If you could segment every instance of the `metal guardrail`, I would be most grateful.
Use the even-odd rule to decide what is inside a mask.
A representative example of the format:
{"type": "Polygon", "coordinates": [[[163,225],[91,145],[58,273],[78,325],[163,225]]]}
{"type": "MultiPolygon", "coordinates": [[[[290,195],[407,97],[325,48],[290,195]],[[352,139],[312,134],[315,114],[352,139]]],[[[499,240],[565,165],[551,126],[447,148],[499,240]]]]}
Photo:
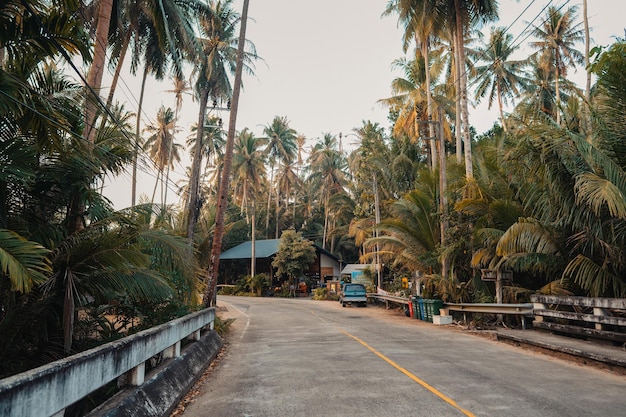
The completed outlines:
{"type": "MultiPolygon", "coordinates": [[[[444,310],[446,316],[451,311],[470,312],[474,313],[497,314],[528,315],[533,316],[533,303],[508,304],[486,303],[444,303],[442,310],[444,310]]],[[[410,304],[411,300],[408,298],[396,296],[372,293],[368,293],[367,296],[369,298],[402,304],[410,304]]]]}
{"type": "Polygon", "coordinates": [[[387,302],[391,302],[408,305],[411,301],[407,298],[397,296],[387,295],[372,293],[368,293],[367,296],[369,298],[381,300],[387,302]]]}
{"type": "MultiPolygon", "coordinates": [[[[501,314],[512,315],[516,315],[526,317],[533,317],[533,303],[510,304],[494,303],[444,303],[443,307],[439,310],[442,316],[449,316],[451,311],[467,313],[501,314]]],[[[366,295],[368,298],[381,300],[385,302],[388,309],[390,302],[407,305],[411,303],[411,299],[397,296],[370,293],[366,295]]],[[[525,320],[522,320],[522,328],[526,328],[525,320]]]]}
{"type": "Polygon", "coordinates": [[[478,313],[493,314],[503,314],[524,315],[533,316],[533,303],[509,304],[487,303],[444,303],[444,306],[442,310],[445,310],[447,315],[449,311],[454,311],[478,313]]]}

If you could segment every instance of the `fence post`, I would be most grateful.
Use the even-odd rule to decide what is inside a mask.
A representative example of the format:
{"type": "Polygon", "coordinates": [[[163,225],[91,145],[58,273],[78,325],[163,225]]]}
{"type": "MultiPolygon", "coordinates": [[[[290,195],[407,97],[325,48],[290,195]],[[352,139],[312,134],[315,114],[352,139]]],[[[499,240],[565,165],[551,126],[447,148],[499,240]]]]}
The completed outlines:
{"type": "MultiPolygon", "coordinates": [[[[607,309],[604,308],[594,307],[593,310],[593,314],[597,316],[608,316],[607,309]]],[[[595,329],[598,330],[603,330],[604,328],[603,324],[601,323],[595,323],[595,329]]]]}

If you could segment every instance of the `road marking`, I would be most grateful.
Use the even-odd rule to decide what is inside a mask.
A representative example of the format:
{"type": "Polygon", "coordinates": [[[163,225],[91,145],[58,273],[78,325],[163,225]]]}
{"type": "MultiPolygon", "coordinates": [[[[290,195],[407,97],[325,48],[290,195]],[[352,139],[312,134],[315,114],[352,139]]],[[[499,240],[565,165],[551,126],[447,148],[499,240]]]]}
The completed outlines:
{"type": "Polygon", "coordinates": [[[473,413],[458,406],[456,402],[442,393],[438,390],[430,385],[426,382],[399,365],[379,352],[357,337],[342,329],[343,333],[355,340],[379,357],[415,382],[417,383],[465,415],[469,417],[476,417],[473,413]]]}
{"type": "Polygon", "coordinates": [[[242,315],[247,318],[245,326],[240,336],[240,339],[243,339],[245,335],[250,324],[250,316],[235,306],[231,303],[224,301],[220,301],[226,304],[227,304],[242,315]]]}

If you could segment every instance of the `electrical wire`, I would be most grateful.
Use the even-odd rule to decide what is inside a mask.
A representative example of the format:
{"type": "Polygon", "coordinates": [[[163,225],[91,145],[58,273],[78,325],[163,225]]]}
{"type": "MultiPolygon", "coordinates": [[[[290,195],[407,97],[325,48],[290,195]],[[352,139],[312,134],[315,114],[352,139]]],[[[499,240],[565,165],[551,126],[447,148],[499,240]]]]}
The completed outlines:
{"type": "MultiPolygon", "coordinates": [[[[154,162],[138,143],[137,139],[129,135],[122,126],[120,122],[102,100],[101,98],[88,83],[83,75],[63,48],[59,44],[56,40],[43,24],[38,14],[33,9],[31,5],[25,0],[21,0],[22,4],[35,19],[40,28],[49,36],[51,41],[72,69],[78,76],[85,86],[96,100],[98,105],[106,114],[111,121],[116,125],[127,140],[147,158],[147,160],[151,161],[154,169],[158,170],[154,162]]],[[[178,194],[178,190],[173,181],[169,180],[165,187],[178,194]]],[[[156,178],[152,172],[144,169],[142,172],[156,178]]],[[[29,107],[26,103],[21,102],[20,104],[29,107]]],[[[145,114],[144,115],[150,122],[150,118],[145,114]]],[[[58,125],[61,128],[66,131],[65,127],[58,125]]],[[[36,113],[43,116],[41,113],[37,112],[36,113]]],[[[81,135],[81,140],[85,140],[81,135]]],[[[136,99],[131,93],[132,97],[136,99]]]]}

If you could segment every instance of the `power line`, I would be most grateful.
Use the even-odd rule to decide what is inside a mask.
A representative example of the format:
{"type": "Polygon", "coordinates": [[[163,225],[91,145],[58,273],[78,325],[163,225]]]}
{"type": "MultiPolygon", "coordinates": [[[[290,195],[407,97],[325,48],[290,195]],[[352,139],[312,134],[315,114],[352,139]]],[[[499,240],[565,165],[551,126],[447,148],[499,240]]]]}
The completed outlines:
{"type": "MultiPolygon", "coordinates": [[[[50,33],[41,20],[39,16],[28,3],[26,0],[21,0],[22,4],[35,19],[40,28],[45,31],[56,48],[80,79],[91,94],[96,100],[99,107],[105,112],[108,117],[119,129],[126,139],[144,154],[152,163],[154,168],[158,171],[154,162],[139,145],[136,138],[131,138],[115,116],[105,104],[99,96],[88,83],[80,71],[76,66],[65,50],[61,47],[54,36],[50,33]]],[[[170,184],[165,185],[172,191],[177,193],[177,188],[170,188],[170,184]]],[[[146,171],[141,171],[143,172],[154,177],[153,173],[146,171]]],[[[64,126],[57,125],[65,131],[68,131],[64,126]]],[[[19,103],[27,107],[29,106],[25,103],[19,103]]],[[[146,114],[146,118],[150,121],[151,120],[146,114]]],[[[37,112],[36,113],[43,116],[41,113],[37,112]]],[[[84,140],[82,136],[79,137],[84,140]]]]}

